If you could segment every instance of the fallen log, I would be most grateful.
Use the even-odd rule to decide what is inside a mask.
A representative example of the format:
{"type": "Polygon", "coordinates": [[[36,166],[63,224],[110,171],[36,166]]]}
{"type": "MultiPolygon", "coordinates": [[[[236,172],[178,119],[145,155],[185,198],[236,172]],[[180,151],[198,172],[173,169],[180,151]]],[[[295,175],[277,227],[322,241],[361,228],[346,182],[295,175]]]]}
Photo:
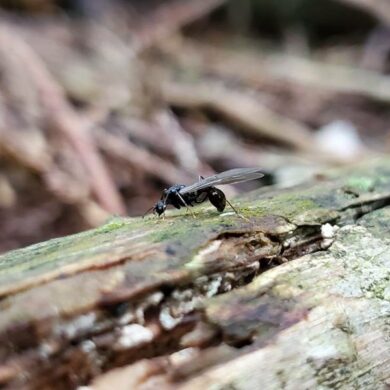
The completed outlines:
{"type": "Polygon", "coordinates": [[[72,389],[85,384],[95,389],[179,388],[290,389],[334,388],[383,389],[390,385],[390,159],[362,162],[354,169],[326,172],[313,183],[286,190],[264,188],[235,199],[234,203],[245,218],[238,217],[228,210],[219,215],[210,205],[196,209],[197,219],[181,211],[169,212],[166,219],[114,218],[99,228],[72,236],[56,239],[4,254],[0,258],[0,386],[7,388],[72,389]]]}

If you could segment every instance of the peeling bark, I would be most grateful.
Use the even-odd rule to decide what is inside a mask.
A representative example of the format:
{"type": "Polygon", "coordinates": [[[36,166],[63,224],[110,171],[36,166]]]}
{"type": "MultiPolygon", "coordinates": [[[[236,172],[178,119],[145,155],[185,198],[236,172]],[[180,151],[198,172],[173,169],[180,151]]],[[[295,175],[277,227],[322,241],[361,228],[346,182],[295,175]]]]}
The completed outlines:
{"type": "Polygon", "coordinates": [[[86,384],[98,389],[125,388],[201,388],[268,389],[351,388],[380,389],[390,385],[390,160],[384,159],[362,164],[351,171],[331,171],[315,183],[287,190],[258,190],[236,199],[235,204],[247,220],[226,212],[220,215],[210,207],[199,207],[196,220],[182,212],[171,212],[165,220],[114,218],[98,229],[13,251],[0,257],[0,384],[7,388],[73,388],[86,384]]]}

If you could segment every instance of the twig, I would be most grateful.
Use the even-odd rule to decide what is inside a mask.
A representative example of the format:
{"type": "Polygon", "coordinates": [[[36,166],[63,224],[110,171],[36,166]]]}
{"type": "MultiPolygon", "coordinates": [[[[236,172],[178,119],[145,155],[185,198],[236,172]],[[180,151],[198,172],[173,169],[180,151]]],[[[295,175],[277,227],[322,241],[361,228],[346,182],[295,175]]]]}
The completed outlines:
{"type": "Polygon", "coordinates": [[[183,173],[172,164],[156,156],[144,149],[138,147],[129,141],[120,137],[98,129],[95,129],[95,135],[98,143],[101,149],[115,158],[120,159],[129,163],[133,166],[140,170],[156,177],[162,178],[166,183],[185,183],[194,179],[183,173]]]}
{"type": "Polygon", "coordinates": [[[201,164],[194,143],[194,141],[190,134],[185,132],[176,118],[171,112],[161,111],[155,117],[161,128],[165,134],[165,136],[171,143],[175,157],[179,163],[186,171],[198,174],[200,171],[201,164]]]}
{"type": "Polygon", "coordinates": [[[94,144],[94,142],[89,133],[90,124],[79,116],[71,107],[67,101],[63,91],[50,74],[43,63],[29,46],[19,39],[15,33],[8,28],[2,27],[0,30],[0,43],[3,53],[9,52],[18,57],[20,61],[26,65],[25,70],[31,74],[31,77],[34,81],[43,107],[44,117],[47,123],[62,133],[77,152],[78,157],[83,164],[90,177],[90,185],[98,200],[105,209],[111,213],[122,214],[125,212],[125,208],[105,165],[94,144]]]}
{"type": "Polygon", "coordinates": [[[173,157],[186,171],[195,173],[197,176],[200,171],[200,163],[192,137],[187,133],[183,129],[172,113],[162,110],[158,111],[147,121],[143,119],[127,115],[119,116],[111,121],[107,119],[109,112],[100,110],[99,116],[92,114],[94,117],[93,122],[98,124],[102,127],[114,127],[114,133],[121,137],[126,138],[123,142],[127,142],[128,138],[138,141],[154,152],[158,155],[173,157]]]}
{"type": "Polygon", "coordinates": [[[133,117],[126,116],[118,119],[121,133],[125,136],[137,141],[158,155],[165,156],[174,157],[175,155],[174,149],[170,138],[166,136],[165,129],[150,120],[148,121],[133,117]],[[157,138],[159,142],[156,142],[157,138]]]}
{"type": "Polygon", "coordinates": [[[163,94],[167,102],[175,106],[190,108],[203,108],[210,109],[225,117],[236,125],[238,129],[253,137],[260,139],[268,138],[273,139],[304,151],[308,151],[313,149],[314,143],[309,129],[299,123],[284,117],[272,111],[264,106],[254,98],[246,94],[222,87],[220,84],[212,83],[204,83],[188,84],[175,82],[171,80],[162,84],[163,94]]]}
{"type": "Polygon", "coordinates": [[[261,85],[268,82],[272,79],[281,82],[290,82],[313,86],[336,93],[352,93],[388,103],[390,102],[390,77],[366,70],[343,66],[322,63],[303,58],[295,57],[288,55],[277,55],[268,53],[250,52],[240,52],[198,43],[188,39],[183,40],[174,42],[174,47],[167,45],[163,46],[165,52],[182,66],[189,66],[194,69],[196,62],[203,71],[207,70],[217,74],[245,81],[249,84],[261,85]]]}
{"type": "Polygon", "coordinates": [[[214,9],[226,2],[228,0],[192,0],[188,1],[178,0],[164,3],[158,7],[150,14],[148,14],[145,24],[134,32],[134,38],[132,45],[135,52],[138,53],[160,42],[183,26],[192,22],[211,12],[214,9]]]}

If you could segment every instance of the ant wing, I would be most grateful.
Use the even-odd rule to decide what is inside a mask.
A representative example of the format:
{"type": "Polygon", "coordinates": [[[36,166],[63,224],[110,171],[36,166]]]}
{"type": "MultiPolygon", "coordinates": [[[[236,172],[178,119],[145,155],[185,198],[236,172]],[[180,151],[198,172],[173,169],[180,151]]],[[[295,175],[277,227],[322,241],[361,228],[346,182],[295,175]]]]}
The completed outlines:
{"type": "Polygon", "coordinates": [[[229,184],[252,180],[263,177],[264,175],[259,168],[238,168],[222,172],[212,176],[202,179],[196,183],[185,187],[178,192],[183,195],[184,194],[194,192],[211,186],[229,184]]]}

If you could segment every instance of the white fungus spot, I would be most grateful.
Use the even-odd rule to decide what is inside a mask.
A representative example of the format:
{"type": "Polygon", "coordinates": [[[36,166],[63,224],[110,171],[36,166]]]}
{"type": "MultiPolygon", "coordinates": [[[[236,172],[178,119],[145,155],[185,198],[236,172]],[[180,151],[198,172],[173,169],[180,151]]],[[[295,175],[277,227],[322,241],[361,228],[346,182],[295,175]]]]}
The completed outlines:
{"type": "Polygon", "coordinates": [[[152,340],[154,336],[151,330],[141,325],[137,324],[132,324],[126,326],[122,328],[120,338],[119,336],[118,342],[120,346],[126,348],[130,348],[135,347],[141,344],[143,344],[152,340]]]}
{"type": "Polygon", "coordinates": [[[215,240],[209,245],[205,248],[199,251],[198,256],[201,257],[205,256],[213,252],[218,250],[222,242],[222,240],[215,240]]]}
{"type": "Polygon", "coordinates": [[[212,297],[216,295],[217,294],[222,282],[222,278],[223,277],[219,276],[218,277],[211,281],[208,286],[206,296],[208,297],[212,297]]]}
{"type": "Polygon", "coordinates": [[[40,355],[44,358],[47,358],[50,357],[54,352],[55,354],[56,350],[55,345],[48,343],[44,343],[40,345],[39,351],[40,355]]]}
{"type": "Polygon", "coordinates": [[[186,265],[187,267],[191,268],[195,268],[201,265],[207,258],[207,256],[214,252],[218,250],[222,243],[222,240],[215,240],[209,245],[203,249],[200,250],[193,258],[191,262],[186,265]]]}
{"type": "Polygon", "coordinates": [[[82,315],[73,320],[68,323],[64,324],[60,326],[56,329],[56,333],[65,335],[69,340],[84,332],[92,328],[95,323],[96,319],[96,313],[90,313],[88,314],[82,315]]]}
{"type": "Polygon", "coordinates": [[[186,348],[174,353],[170,355],[170,360],[173,365],[178,365],[183,364],[190,361],[199,353],[198,349],[189,347],[191,348],[186,348]]]}
{"type": "Polygon", "coordinates": [[[158,305],[162,300],[164,298],[164,294],[162,292],[158,291],[150,295],[147,299],[148,303],[150,303],[152,305],[158,305]]]}
{"type": "Polygon", "coordinates": [[[119,326],[120,325],[124,325],[135,320],[135,317],[133,312],[129,312],[124,314],[123,314],[118,321],[119,326]]]}
{"type": "Polygon", "coordinates": [[[173,329],[176,325],[180,323],[182,317],[173,317],[168,307],[166,307],[162,309],[160,313],[159,318],[160,323],[165,330],[169,330],[173,329]]]}
{"type": "Polygon", "coordinates": [[[321,234],[324,239],[328,239],[333,238],[338,228],[337,226],[332,226],[331,224],[327,223],[321,226],[321,234]]]}
{"type": "Polygon", "coordinates": [[[81,348],[84,352],[89,353],[95,350],[96,348],[96,346],[94,342],[90,340],[85,340],[85,341],[81,343],[81,348]]]}
{"type": "Polygon", "coordinates": [[[228,212],[222,213],[218,216],[223,217],[231,215],[235,215],[235,212],[230,211],[228,212]]]}

